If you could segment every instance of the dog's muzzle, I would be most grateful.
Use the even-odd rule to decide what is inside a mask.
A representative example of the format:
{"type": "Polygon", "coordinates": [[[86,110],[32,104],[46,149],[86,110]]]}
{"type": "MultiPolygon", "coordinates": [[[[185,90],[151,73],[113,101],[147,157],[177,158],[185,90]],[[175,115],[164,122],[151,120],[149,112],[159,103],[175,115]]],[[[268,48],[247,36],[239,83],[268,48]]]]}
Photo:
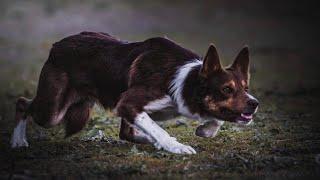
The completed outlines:
{"type": "Polygon", "coordinates": [[[249,98],[248,102],[247,100],[247,105],[245,109],[241,114],[236,120],[237,123],[244,124],[250,124],[253,118],[253,116],[257,111],[259,103],[259,102],[256,98],[251,95],[247,93],[247,95],[249,98]]]}

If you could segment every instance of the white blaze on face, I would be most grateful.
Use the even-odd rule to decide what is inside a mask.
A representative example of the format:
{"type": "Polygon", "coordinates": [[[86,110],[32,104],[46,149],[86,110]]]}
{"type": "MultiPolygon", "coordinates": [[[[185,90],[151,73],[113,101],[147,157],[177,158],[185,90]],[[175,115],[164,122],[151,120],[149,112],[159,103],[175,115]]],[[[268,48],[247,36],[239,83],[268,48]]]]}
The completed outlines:
{"type": "MultiPolygon", "coordinates": [[[[246,93],[246,94],[250,100],[253,100],[258,101],[256,98],[248,93],[246,93]]],[[[258,106],[257,106],[254,112],[254,114],[257,112],[258,108],[258,106]]]]}

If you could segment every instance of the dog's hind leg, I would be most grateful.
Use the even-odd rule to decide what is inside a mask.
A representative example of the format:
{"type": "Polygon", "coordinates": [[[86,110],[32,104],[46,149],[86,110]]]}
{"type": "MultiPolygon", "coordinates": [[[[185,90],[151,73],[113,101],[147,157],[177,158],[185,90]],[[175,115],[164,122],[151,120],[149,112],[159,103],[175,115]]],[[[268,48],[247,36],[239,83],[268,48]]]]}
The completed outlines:
{"type": "Polygon", "coordinates": [[[89,119],[90,114],[90,110],[91,110],[95,102],[88,100],[85,101],[81,101],[70,106],[65,115],[64,118],[66,124],[65,125],[66,137],[68,137],[80,131],[84,127],[86,123],[89,119]]]}
{"type": "Polygon", "coordinates": [[[19,98],[17,102],[16,113],[16,118],[17,124],[15,128],[12,137],[11,144],[12,148],[24,146],[28,146],[26,139],[26,129],[27,119],[31,119],[39,125],[46,128],[49,128],[60,123],[63,119],[65,114],[70,106],[79,100],[79,96],[75,90],[68,86],[68,78],[67,74],[60,69],[55,67],[51,64],[47,62],[44,66],[42,70],[40,75],[38,87],[36,97],[31,101],[24,98],[19,98]]]}
{"type": "Polygon", "coordinates": [[[26,112],[29,106],[30,106],[31,100],[27,99],[23,97],[21,97],[17,100],[16,104],[16,108],[15,117],[16,125],[13,132],[11,140],[11,146],[12,148],[19,147],[28,147],[28,143],[26,137],[26,127],[28,119],[30,119],[30,116],[26,116],[25,112],[26,112]]]}

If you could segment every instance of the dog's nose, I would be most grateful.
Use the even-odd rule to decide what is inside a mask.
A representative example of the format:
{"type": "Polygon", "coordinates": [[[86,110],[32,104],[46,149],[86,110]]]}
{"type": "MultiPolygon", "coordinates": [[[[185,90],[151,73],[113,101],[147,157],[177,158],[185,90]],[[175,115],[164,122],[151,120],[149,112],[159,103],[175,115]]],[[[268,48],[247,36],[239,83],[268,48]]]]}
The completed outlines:
{"type": "Polygon", "coordinates": [[[254,109],[259,105],[259,101],[255,99],[250,99],[247,103],[250,108],[254,109]]]}

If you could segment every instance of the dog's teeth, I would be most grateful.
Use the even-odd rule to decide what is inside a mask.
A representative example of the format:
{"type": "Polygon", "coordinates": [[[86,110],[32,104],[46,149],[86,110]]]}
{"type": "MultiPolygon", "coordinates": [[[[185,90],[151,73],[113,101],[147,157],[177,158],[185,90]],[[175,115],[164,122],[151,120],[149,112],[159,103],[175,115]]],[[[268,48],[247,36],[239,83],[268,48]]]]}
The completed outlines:
{"type": "Polygon", "coordinates": [[[252,115],[249,115],[241,114],[241,117],[248,119],[252,119],[252,115]]]}

